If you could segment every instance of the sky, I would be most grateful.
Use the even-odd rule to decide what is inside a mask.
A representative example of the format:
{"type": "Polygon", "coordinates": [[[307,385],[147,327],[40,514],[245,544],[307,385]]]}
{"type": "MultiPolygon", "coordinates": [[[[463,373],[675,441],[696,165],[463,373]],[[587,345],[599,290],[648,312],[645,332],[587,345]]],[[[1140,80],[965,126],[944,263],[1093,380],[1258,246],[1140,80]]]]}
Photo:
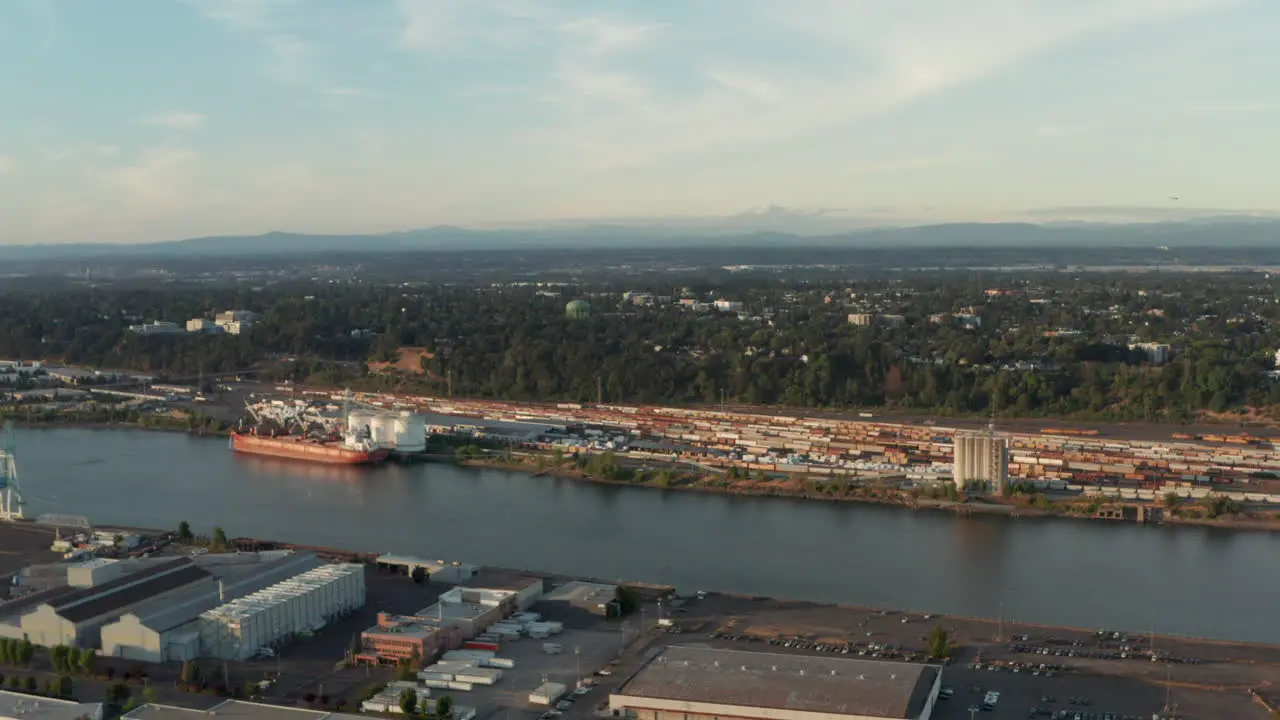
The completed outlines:
{"type": "Polygon", "coordinates": [[[1280,1],[1264,0],[324,0],[3,0],[0,14],[0,243],[129,242],[273,231],[353,233],[463,224],[602,218],[711,217],[772,205],[871,216],[979,220],[1053,216],[1059,208],[1122,207],[1278,211],[1280,99],[1273,74],[1280,65],[1280,1]]]}

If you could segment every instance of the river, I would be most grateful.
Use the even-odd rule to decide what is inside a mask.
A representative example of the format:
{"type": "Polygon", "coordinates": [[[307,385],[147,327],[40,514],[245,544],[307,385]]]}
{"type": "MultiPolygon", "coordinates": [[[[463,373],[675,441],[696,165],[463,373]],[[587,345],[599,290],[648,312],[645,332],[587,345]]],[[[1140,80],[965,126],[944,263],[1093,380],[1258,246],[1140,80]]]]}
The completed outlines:
{"type": "Polygon", "coordinates": [[[1270,568],[1279,546],[1273,533],[1046,519],[953,516],[948,513],[782,499],[740,497],[595,485],[516,472],[471,469],[435,464],[364,469],[329,467],[235,456],[224,439],[137,430],[52,429],[19,431],[17,458],[29,516],[45,513],[81,514],[98,523],[174,529],[185,519],[200,533],[220,524],[228,534],[577,575],[670,583],[684,590],[703,589],[857,605],[876,606],[1053,624],[1280,643],[1280,625],[1273,620],[1280,579],[1270,568]]]}

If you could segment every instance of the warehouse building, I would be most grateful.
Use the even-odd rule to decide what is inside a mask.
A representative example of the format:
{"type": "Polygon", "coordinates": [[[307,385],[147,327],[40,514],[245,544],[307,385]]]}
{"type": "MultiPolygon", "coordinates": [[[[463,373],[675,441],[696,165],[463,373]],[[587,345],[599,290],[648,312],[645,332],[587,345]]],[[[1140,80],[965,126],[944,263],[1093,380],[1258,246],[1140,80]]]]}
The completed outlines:
{"type": "Polygon", "coordinates": [[[937,666],[834,657],[805,656],[691,647],[668,647],[644,666],[608,699],[613,714],[632,720],[710,720],[729,717],[744,720],[929,720],[941,688],[941,668],[937,666]]]}
{"type": "Polygon", "coordinates": [[[103,627],[101,632],[102,652],[107,656],[147,662],[182,661],[193,659],[199,655],[199,636],[196,620],[201,614],[227,602],[253,593],[318,567],[321,561],[313,554],[274,551],[259,553],[241,553],[203,556],[212,559],[202,564],[217,575],[217,583],[195,585],[179,594],[146,603],[103,627]]]}
{"type": "Polygon", "coordinates": [[[301,633],[314,631],[324,626],[335,616],[363,606],[365,601],[364,564],[335,564],[320,567],[203,613],[198,618],[199,641],[202,654],[223,659],[242,660],[251,658],[262,649],[301,633]]]}
{"type": "Polygon", "coordinates": [[[508,601],[510,605],[509,611],[525,611],[541,599],[546,584],[542,578],[499,570],[484,569],[476,573],[464,583],[465,587],[514,592],[514,597],[508,601]]]}
{"type": "Polygon", "coordinates": [[[0,720],[103,720],[103,705],[99,703],[81,703],[75,701],[33,696],[26,694],[4,691],[0,691],[0,720]]]}
{"type": "Polygon", "coordinates": [[[196,709],[169,705],[153,704],[142,705],[121,716],[126,720],[359,720],[358,715],[234,700],[224,700],[206,709],[196,709]]]}
{"type": "Polygon", "coordinates": [[[137,572],[121,576],[99,585],[56,591],[43,602],[21,617],[21,629],[26,638],[38,645],[47,646],[66,645],[82,647],[99,647],[101,627],[142,604],[167,600],[194,586],[202,584],[213,588],[214,575],[196,565],[189,557],[154,564],[137,572]]]}
{"type": "Polygon", "coordinates": [[[376,558],[375,565],[379,571],[394,572],[411,575],[415,569],[421,568],[431,581],[455,584],[462,583],[477,573],[479,569],[472,565],[393,554],[385,554],[376,558]]]}
{"type": "Polygon", "coordinates": [[[616,617],[621,613],[617,599],[618,587],[614,585],[577,581],[571,581],[557,587],[546,594],[538,604],[539,610],[548,615],[567,622],[589,622],[601,617],[616,617]]]}

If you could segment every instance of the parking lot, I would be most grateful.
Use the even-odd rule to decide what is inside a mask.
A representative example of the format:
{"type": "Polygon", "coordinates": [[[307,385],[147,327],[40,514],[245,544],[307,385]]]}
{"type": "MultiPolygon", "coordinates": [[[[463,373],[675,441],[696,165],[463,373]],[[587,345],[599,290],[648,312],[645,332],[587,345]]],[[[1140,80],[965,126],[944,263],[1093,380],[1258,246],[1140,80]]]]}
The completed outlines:
{"type": "MultiPolygon", "coordinates": [[[[529,704],[529,694],[544,682],[561,683],[572,691],[579,677],[599,679],[592,674],[618,655],[622,634],[613,627],[602,623],[600,627],[589,629],[569,629],[546,640],[522,639],[503,643],[499,656],[513,660],[516,668],[504,670],[503,677],[493,686],[476,686],[470,691],[444,691],[452,696],[455,704],[477,708],[477,720],[482,720],[502,712],[507,717],[537,717],[551,708],[529,704]],[[558,654],[548,654],[542,649],[545,642],[559,644],[563,650],[558,654]]],[[[596,689],[572,702],[575,707],[599,705],[607,697],[596,689]]]]}
{"type": "MultiPolygon", "coordinates": [[[[976,670],[966,666],[952,666],[944,670],[943,683],[955,692],[950,699],[940,701],[934,715],[937,720],[969,720],[972,716],[990,718],[1053,718],[1059,712],[1058,718],[1090,720],[1148,720],[1166,705],[1166,689],[1137,679],[1071,674],[1048,677],[1006,671],[976,670]],[[978,709],[985,693],[990,690],[1000,692],[1000,699],[996,708],[989,712],[978,709]]],[[[1266,718],[1271,717],[1261,706],[1250,701],[1246,695],[1176,687],[1168,689],[1167,701],[1178,709],[1180,718],[1195,720],[1266,718]]]]}

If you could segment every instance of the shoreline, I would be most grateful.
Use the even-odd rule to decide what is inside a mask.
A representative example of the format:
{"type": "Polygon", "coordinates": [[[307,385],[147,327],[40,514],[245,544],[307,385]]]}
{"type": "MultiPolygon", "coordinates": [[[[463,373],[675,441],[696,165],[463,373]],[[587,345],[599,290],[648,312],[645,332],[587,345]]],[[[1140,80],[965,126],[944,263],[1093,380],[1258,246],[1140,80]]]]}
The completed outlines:
{"type": "MultiPolygon", "coordinates": [[[[1113,523],[1136,522],[1131,520],[1093,516],[1060,510],[1047,510],[1013,502],[974,502],[918,498],[893,490],[880,490],[884,495],[832,495],[774,485],[770,487],[737,487],[703,484],[708,475],[698,476],[692,484],[680,483],[667,486],[598,477],[574,468],[530,466],[526,463],[490,458],[460,459],[451,454],[433,453],[416,458],[415,462],[436,462],[474,469],[491,469],[524,473],[533,477],[549,477],[597,485],[745,497],[784,499],[823,503],[867,505],[914,511],[946,512],[958,517],[974,515],[1000,516],[1015,518],[1042,518],[1113,523]]],[[[130,430],[177,433],[193,437],[229,437],[229,431],[196,429],[166,425],[147,425],[124,421],[26,422],[14,420],[15,426],[26,430],[130,430]]],[[[1253,532],[1280,532],[1280,517],[1265,519],[1243,517],[1219,518],[1166,516],[1158,522],[1136,523],[1155,526],[1177,526],[1253,532]]],[[[530,453],[524,457],[551,457],[543,454],[530,453]]]]}
{"type": "MultiPolygon", "coordinates": [[[[717,590],[713,588],[678,588],[670,584],[623,578],[606,578],[541,570],[534,568],[511,568],[494,565],[476,565],[478,569],[540,578],[553,585],[575,582],[599,583],[629,588],[653,599],[671,593],[686,597],[703,592],[709,597],[743,602],[764,603],[794,609],[832,609],[851,613],[896,615],[929,613],[934,620],[976,624],[994,632],[1002,626],[1006,634],[1015,630],[1035,630],[1065,633],[1093,634],[1100,628],[1053,624],[987,616],[975,616],[934,612],[912,607],[890,607],[810,600],[798,598],[783,598],[717,590]]],[[[350,562],[371,563],[381,553],[294,543],[278,540],[235,536],[230,539],[231,548],[280,549],[313,552],[318,555],[350,562]]],[[[1248,648],[1280,651],[1280,643],[1167,633],[1154,633],[1149,630],[1116,628],[1106,630],[1126,632],[1136,637],[1152,637],[1169,642],[1184,642],[1226,648],[1248,648]]],[[[101,529],[155,536],[169,536],[174,531],[121,525],[102,525],[101,529]]],[[[53,528],[33,520],[22,521],[40,528],[53,528]]],[[[438,581],[440,585],[453,586],[453,583],[438,581]]]]}
{"type": "Polygon", "coordinates": [[[229,431],[217,430],[199,430],[190,428],[164,425],[148,425],[127,421],[73,421],[33,422],[14,419],[13,423],[15,428],[26,430],[138,430],[154,432],[169,432],[195,436],[226,437],[230,435],[229,431]]]}
{"type": "Polygon", "coordinates": [[[488,469],[525,473],[533,477],[550,477],[589,484],[650,490],[709,494],[727,496],[784,499],[821,503],[867,505],[903,510],[945,512],[957,517],[976,515],[1017,518],[1034,518],[1148,525],[1155,527],[1166,526],[1213,528],[1233,531],[1280,532],[1280,519],[1232,518],[1227,519],[1167,517],[1158,522],[1141,523],[1131,520],[1101,517],[1063,511],[1048,510],[1006,502],[971,502],[912,498],[892,491],[882,496],[832,496],[803,491],[791,491],[778,487],[755,490],[714,485],[680,484],[663,487],[646,482],[634,482],[597,477],[575,469],[557,468],[535,469],[524,463],[489,459],[446,459],[434,458],[434,462],[447,462],[463,468],[488,469]]]}

